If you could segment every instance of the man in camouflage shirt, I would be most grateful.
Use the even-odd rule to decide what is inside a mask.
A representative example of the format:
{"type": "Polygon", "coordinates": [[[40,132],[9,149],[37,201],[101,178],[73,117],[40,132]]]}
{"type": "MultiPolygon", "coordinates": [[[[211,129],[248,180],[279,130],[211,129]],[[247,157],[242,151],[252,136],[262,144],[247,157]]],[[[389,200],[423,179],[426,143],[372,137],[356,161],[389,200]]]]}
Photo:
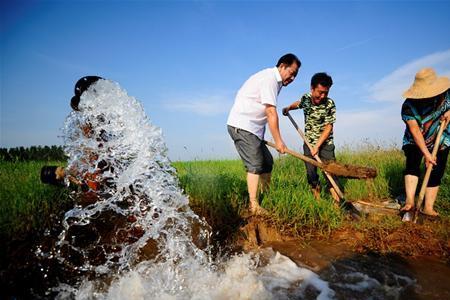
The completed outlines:
{"type": "MultiPolygon", "coordinates": [[[[291,110],[304,109],[305,127],[305,137],[312,147],[312,152],[305,143],[303,147],[305,155],[312,158],[318,154],[323,161],[335,160],[335,148],[333,140],[333,125],[336,120],[336,109],[334,101],[327,96],[333,83],[331,77],[325,73],[316,73],[311,80],[311,92],[303,95],[301,99],[284,108],[283,113],[285,116],[291,110]]],[[[317,200],[320,196],[320,185],[319,178],[316,167],[309,163],[305,162],[307,173],[307,179],[317,200]]],[[[339,202],[339,197],[327,178],[327,185],[333,198],[339,202]]],[[[344,191],[336,176],[332,176],[341,191],[344,191]]]]}

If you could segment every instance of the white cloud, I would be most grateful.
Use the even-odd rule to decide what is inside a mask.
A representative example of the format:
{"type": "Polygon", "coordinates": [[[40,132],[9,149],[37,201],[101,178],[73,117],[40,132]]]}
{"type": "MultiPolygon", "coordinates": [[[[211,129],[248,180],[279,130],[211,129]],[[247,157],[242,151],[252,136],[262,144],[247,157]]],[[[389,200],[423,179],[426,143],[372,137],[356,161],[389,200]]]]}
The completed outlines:
{"type": "Polygon", "coordinates": [[[208,116],[214,116],[226,113],[228,113],[231,107],[233,98],[225,95],[213,95],[211,96],[207,96],[191,97],[180,99],[182,100],[165,101],[164,104],[165,109],[172,111],[178,111],[191,112],[199,115],[208,116]]]}
{"type": "Polygon", "coordinates": [[[431,54],[413,61],[400,67],[378,81],[369,88],[369,99],[374,101],[389,102],[398,102],[402,94],[413,82],[415,74],[421,69],[425,67],[432,67],[435,69],[439,76],[450,76],[450,49],[445,51],[431,54]]]}
{"type": "Polygon", "coordinates": [[[394,141],[400,144],[402,140],[404,125],[400,116],[400,107],[396,105],[391,105],[386,107],[374,110],[358,111],[339,111],[337,116],[338,120],[335,126],[335,135],[336,143],[342,145],[342,144],[351,145],[356,141],[356,143],[361,143],[364,141],[378,141],[389,142],[394,141]]]}

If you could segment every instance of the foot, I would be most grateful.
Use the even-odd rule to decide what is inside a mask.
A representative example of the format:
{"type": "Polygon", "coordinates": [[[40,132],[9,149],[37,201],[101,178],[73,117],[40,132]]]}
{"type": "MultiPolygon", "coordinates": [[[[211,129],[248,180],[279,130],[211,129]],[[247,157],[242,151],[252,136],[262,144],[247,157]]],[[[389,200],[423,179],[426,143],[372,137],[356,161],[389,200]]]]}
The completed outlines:
{"type": "Polygon", "coordinates": [[[268,213],[267,211],[258,204],[252,204],[254,205],[250,205],[249,209],[251,214],[254,215],[267,215],[268,213]]]}
{"type": "Polygon", "coordinates": [[[414,204],[406,204],[399,210],[403,212],[408,212],[414,210],[414,204]]]}
{"type": "Polygon", "coordinates": [[[431,210],[421,210],[420,212],[425,215],[435,217],[439,216],[439,213],[433,209],[431,210]]]}
{"type": "Polygon", "coordinates": [[[318,187],[312,187],[312,191],[315,199],[318,201],[320,200],[320,186],[316,186],[318,187]]]}

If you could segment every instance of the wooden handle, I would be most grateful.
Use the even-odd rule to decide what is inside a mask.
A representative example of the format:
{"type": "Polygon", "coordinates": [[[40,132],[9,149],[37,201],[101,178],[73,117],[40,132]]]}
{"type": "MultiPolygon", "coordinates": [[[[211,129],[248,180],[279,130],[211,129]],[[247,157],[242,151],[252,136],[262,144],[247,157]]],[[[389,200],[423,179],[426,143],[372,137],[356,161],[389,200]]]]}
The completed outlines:
{"type": "MultiPolygon", "coordinates": [[[[418,214],[423,202],[426,190],[427,185],[429,180],[433,165],[431,164],[427,167],[426,171],[421,187],[418,198],[416,209],[414,216],[414,223],[416,223],[418,218],[418,214]]],[[[444,130],[447,126],[449,124],[445,121],[443,121],[439,129],[438,133],[436,137],[435,143],[433,147],[432,156],[433,159],[436,159],[437,153],[439,149],[440,144],[440,140],[444,130]]]]}
{"type": "MultiPolygon", "coordinates": [[[[288,111],[287,114],[286,114],[301,137],[309,149],[312,154],[312,146],[307,140],[305,135],[301,129],[300,129],[295,121],[292,117],[288,111]]],[[[333,178],[328,172],[324,171],[325,174],[328,179],[336,192],[338,194],[339,198],[344,199],[344,195],[337,184],[333,178]]],[[[320,159],[319,155],[316,154],[314,157],[317,162],[322,163],[321,159],[320,159]]]]}
{"type": "MultiPolygon", "coordinates": [[[[294,151],[287,148],[285,152],[295,157],[312,164],[313,165],[322,169],[324,168],[324,164],[322,163],[320,163],[306,156],[294,151]]],[[[276,145],[273,143],[268,141],[264,141],[267,145],[276,149],[276,145]]]]}

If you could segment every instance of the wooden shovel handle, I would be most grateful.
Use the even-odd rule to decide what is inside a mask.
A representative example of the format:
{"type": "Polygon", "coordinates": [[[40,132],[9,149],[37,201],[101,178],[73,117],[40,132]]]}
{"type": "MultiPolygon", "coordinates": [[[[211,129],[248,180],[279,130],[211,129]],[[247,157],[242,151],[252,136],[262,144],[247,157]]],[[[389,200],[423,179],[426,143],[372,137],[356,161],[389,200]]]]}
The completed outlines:
{"type": "MultiPolygon", "coordinates": [[[[425,175],[421,186],[415,212],[413,221],[416,223],[418,218],[418,214],[421,208],[424,198],[426,190],[427,185],[429,180],[433,165],[431,164],[430,163],[428,167],[427,167],[425,175]]],[[[433,147],[432,156],[433,159],[436,159],[437,153],[439,149],[440,144],[440,140],[444,130],[448,125],[448,121],[442,121],[433,147]]]]}
{"type": "MultiPolygon", "coordinates": [[[[299,153],[294,151],[287,148],[286,148],[285,152],[295,157],[312,164],[313,165],[322,169],[324,168],[324,164],[322,163],[317,162],[317,161],[299,153]]],[[[273,143],[268,141],[264,141],[265,144],[276,149],[276,145],[273,143]]]]}
{"type": "MultiPolygon", "coordinates": [[[[292,117],[288,111],[286,115],[290,120],[297,131],[311,152],[312,152],[312,146],[308,141],[305,136],[305,135],[301,129],[300,129],[295,121],[292,117]]],[[[328,179],[336,192],[338,194],[339,198],[344,199],[344,195],[343,193],[333,178],[328,172],[324,171],[325,174],[328,179]]],[[[319,155],[316,154],[314,157],[317,162],[322,163],[321,159],[320,159],[319,155]]]]}

